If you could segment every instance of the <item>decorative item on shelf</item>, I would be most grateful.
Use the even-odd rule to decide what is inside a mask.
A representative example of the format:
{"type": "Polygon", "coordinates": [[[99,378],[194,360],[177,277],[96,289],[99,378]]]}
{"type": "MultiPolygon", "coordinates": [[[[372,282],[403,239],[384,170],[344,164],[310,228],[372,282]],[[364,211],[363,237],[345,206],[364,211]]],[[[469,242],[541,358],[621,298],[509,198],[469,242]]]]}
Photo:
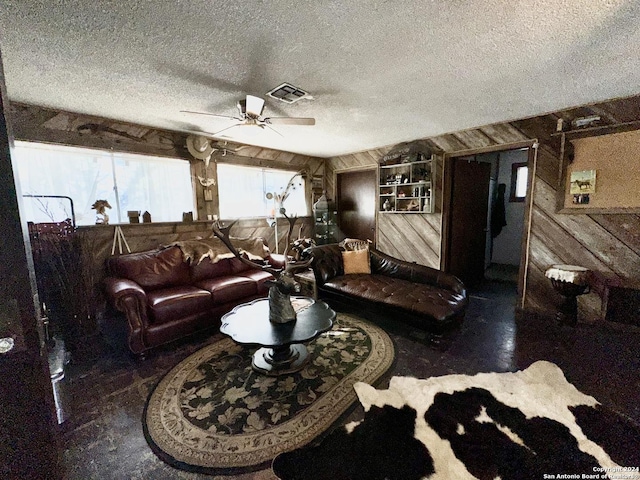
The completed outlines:
{"type": "Polygon", "coordinates": [[[581,117],[573,119],[571,123],[572,127],[578,129],[580,128],[591,127],[597,124],[602,118],[598,115],[590,115],[592,116],[581,117]]]}
{"type": "Polygon", "coordinates": [[[143,220],[143,223],[151,223],[151,214],[147,211],[145,211],[142,216],[143,220]]]}
{"type": "Polygon", "coordinates": [[[193,212],[183,212],[182,217],[182,221],[185,222],[193,222],[193,212]]]}
{"type": "Polygon", "coordinates": [[[419,142],[412,142],[410,147],[404,145],[395,157],[385,156],[386,162],[381,161],[379,167],[379,174],[380,182],[378,190],[378,206],[380,212],[397,212],[432,213],[431,187],[432,171],[434,159],[432,150],[419,142]],[[412,198],[417,200],[410,207],[408,202],[412,198]],[[390,201],[386,204],[386,200],[390,201]]]}
{"type": "Polygon", "coordinates": [[[429,182],[431,179],[431,173],[430,169],[420,167],[417,171],[415,175],[416,180],[420,182],[429,182]]]}
{"type": "Polygon", "coordinates": [[[96,210],[96,220],[95,225],[109,225],[109,217],[106,212],[106,208],[112,208],[108,201],[100,199],[95,201],[91,208],[96,210]]]}
{"type": "Polygon", "coordinates": [[[408,210],[406,211],[419,211],[419,204],[415,199],[411,199],[407,205],[406,209],[408,210]]]}
{"type": "Polygon", "coordinates": [[[129,221],[130,224],[136,224],[140,223],[140,211],[127,211],[127,214],[129,221]]]}

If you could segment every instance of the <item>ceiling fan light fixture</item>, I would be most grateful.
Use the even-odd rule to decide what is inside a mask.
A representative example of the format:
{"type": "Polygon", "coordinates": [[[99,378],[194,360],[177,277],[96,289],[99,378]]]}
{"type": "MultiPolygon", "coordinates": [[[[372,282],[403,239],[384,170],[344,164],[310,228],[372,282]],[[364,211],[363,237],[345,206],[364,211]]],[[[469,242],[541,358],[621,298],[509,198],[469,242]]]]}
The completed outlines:
{"type": "Polygon", "coordinates": [[[250,95],[246,96],[245,114],[252,117],[260,117],[263,111],[265,102],[262,98],[250,95]]]}

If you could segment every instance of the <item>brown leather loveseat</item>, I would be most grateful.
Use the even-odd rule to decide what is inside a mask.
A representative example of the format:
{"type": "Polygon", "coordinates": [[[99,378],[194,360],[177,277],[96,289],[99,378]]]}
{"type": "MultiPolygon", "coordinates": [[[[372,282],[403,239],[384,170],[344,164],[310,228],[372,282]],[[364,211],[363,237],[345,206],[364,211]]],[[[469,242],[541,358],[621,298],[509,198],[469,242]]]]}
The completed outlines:
{"type": "MultiPolygon", "coordinates": [[[[107,265],[109,275],[105,280],[105,290],[110,303],[125,315],[128,325],[128,346],[133,353],[140,354],[152,348],[198,331],[219,326],[220,317],[237,305],[266,295],[268,291],[265,281],[274,278],[269,273],[246,265],[236,258],[221,258],[214,262],[208,257],[185,259],[185,250],[176,245],[145,252],[128,254],[108,258],[107,265]]],[[[276,255],[271,256],[266,248],[262,260],[276,267],[282,267],[284,257],[276,255]]]]}
{"type": "Polygon", "coordinates": [[[312,254],[314,258],[312,266],[315,276],[319,296],[329,301],[334,300],[344,304],[357,305],[366,309],[384,310],[392,319],[398,319],[413,326],[433,333],[440,334],[463,319],[468,303],[467,293],[464,284],[455,276],[429,267],[400,260],[385,254],[373,248],[369,248],[370,273],[359,273],[345,274],[342,255],[343,248],[337,243],[312,247],[306,250],[304,254],[312,254]]]}

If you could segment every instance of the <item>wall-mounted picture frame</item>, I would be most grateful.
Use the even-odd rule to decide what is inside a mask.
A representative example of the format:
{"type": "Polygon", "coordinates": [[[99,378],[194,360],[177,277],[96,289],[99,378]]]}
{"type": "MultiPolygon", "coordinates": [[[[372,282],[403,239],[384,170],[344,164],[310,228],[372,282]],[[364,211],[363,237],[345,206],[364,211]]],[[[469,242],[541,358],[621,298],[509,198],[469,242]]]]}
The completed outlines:
{"type": "Polygon", "coordinates": [[[204,191],[204,200],[207,201],[213,201],[213,193],[211,189],[207,188],[205,188],[204,191]]]}
{"type": "MultiPolygon", "coordinates": [[[[582,195],[595,193],[596,181],[596,170],[582,170],[580,171],[571,172],[570,181],[570,195],[582,195]]],[[[588,203],[587,201],[582,203],[588,203]]]]}

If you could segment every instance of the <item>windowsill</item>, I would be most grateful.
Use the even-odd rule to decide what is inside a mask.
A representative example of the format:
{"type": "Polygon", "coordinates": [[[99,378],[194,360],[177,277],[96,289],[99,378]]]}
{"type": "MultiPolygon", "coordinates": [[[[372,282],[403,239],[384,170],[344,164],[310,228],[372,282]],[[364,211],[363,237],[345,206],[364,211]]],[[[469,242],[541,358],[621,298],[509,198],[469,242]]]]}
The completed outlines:
{"type": "MultiPolygon", "coordinates": [[[[117,226],[124,227],[136,227],[159,226],[193,225],[211,224],[214,220],[196,220],[189,222],[176,221],[170,222],[128,223],[116,223],[89,225],[79,225],[77,229],[105,228],[117,226]]],[[[234,221],[241,222],[254,222],[258,221],[265,222],[267,217],[245,217],[238,219],[223,219],[220,221],[224,224],[230,223],[234,221]]],[[[309,215],[305,216],[295,217],[298,219],[305,219],[312,218],[312,216],[309,215]]],[[[277,217],[279,222],[286,221],[286,217],[277,217]]]]}

